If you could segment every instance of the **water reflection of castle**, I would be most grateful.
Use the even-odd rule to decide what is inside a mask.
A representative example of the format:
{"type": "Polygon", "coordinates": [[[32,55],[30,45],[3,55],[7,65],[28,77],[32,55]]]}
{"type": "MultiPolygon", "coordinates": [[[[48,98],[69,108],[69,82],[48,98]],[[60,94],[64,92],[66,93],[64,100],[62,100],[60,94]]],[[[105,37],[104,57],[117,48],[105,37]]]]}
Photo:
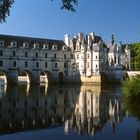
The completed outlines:
{"type": "Polygon", "coordinates": [[[123,109],[121,105],[121,101],[119,97],[118,97],[116,93],[112,94],[105,92],[101,92],[101,86],[70,86],[60,87],[56,86],[56,87],[35,86],[30,88],[26,86],[26,87],[21,86],[12,88],[8,87],[6,93],[1,93],[0,102],[0,131],[3,132],[15,131],[24,129],[45,128],[54,126],[64,125],[64,130],[67,135],[70,129],[74,130],[80,134],[84,133],[88,133],[93,135],[98,129],[99,131],[110,118],[112,125],[113,131],[115,130],[115,126],[118,121],[122,118],[123,112],[122,114],[123,109]]]}

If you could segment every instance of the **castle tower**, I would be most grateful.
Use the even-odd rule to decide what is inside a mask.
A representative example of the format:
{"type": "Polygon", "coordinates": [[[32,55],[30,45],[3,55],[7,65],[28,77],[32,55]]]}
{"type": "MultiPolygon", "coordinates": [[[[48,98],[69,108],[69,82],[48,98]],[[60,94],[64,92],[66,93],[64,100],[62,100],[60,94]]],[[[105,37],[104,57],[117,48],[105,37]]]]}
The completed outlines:
{"type": "Polygon", "coordinates": [[[83,67],[82,66],[81,70],[82,75],[85,75],[86,71],[86,48],[87,46],[85,42],[85,41],[84,37],[81,43],[81,56],[82,60],[81,58],[81,64],[83,67]]]}

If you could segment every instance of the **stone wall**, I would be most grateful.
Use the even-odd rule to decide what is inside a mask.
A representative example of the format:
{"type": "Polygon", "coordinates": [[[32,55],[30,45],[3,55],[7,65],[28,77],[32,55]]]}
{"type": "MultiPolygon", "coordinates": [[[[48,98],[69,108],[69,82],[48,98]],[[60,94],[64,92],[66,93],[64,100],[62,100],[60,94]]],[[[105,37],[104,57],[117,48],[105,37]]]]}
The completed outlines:
{"type": "Polygon", "coordinates": [[[84,84],[91,84],[96,83],[94,84],[98,83],[101,83],[101,75],[100,74],[93,76],[89,77],[85,77],[81,76],[81,83],[84,84]]]}

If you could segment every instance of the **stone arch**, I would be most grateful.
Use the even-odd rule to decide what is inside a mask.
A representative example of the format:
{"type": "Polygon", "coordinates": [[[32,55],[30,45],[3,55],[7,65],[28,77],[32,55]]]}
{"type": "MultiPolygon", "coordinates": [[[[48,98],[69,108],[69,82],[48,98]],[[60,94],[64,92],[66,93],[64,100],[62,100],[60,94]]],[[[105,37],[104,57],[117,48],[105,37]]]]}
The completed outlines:
{"type": "Polygon", "coordinates": [[[26,83],[28,84],[33,83],[33,78],[32,73],[28,70],[21,70],[19,73],[18,78],[18,82],[19,82],[23,83],[21,82],[26,83]]]}
{"type": "Polygon", "coordinates": [[[47,84],[51,83],[51,72],[49,71],[44,71],[40,72],[40,82],[43,83],[47,84]]]}
{"type": "Polygon", "coordinates": [[[64,76],[63,72],[59,72],[58,75],[58,82],[59,84],[63,84],[64,82],[64,76]]]}
{"type": "Polygon", "coordinates": [[[5,70],[0,70],[0,78],[1,84],[5,84],[9,83],[10,79],[9,78],[8,72],[4,71],[5,70]]]}

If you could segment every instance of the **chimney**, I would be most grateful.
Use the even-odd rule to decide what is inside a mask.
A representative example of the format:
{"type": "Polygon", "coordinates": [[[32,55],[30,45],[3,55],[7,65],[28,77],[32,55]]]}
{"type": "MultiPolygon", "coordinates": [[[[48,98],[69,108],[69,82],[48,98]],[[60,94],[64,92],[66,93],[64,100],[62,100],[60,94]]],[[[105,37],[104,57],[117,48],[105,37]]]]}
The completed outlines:
{"type": "Polygon", "coordinates": [[[66,34],[65,33],[64,40],[65,44],[68,46],[70,46],[70,35],[66,34]]]}

